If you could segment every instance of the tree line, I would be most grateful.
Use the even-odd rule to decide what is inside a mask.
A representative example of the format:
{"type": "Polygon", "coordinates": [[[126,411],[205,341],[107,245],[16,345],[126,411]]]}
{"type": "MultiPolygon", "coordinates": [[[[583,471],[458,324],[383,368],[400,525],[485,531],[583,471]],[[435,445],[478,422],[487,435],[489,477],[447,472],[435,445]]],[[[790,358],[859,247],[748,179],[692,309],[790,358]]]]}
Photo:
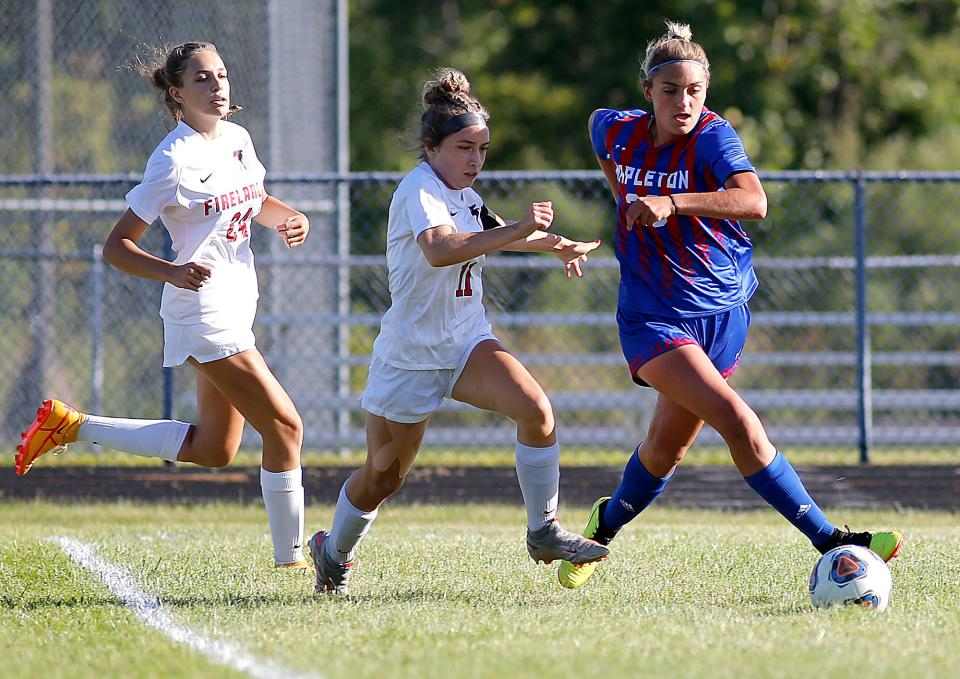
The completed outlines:
{"type": "Polygon", "coordinates": [[[417,119],[420,88],[435,66],[453,65],[466,73],[491,114],[492,147],[487,163],[494,169],[595,168],[585,128],[593,109],[647,107],[638,85],[639,64],[647,42],[663,33],[665,18],[689,23],[710,58],[712,79],[706,105],[734,123],[754,163],[762,169],[954,169],[960,156],[960,127],[955,104],[960,88],[960,0],[652,0],[647,2],[572,0],[547,3],[536,0],[352,0],[350,5],[351,117],[351,167],[355,170],[405,169],[413,160],[403,136],[417,119]]]}

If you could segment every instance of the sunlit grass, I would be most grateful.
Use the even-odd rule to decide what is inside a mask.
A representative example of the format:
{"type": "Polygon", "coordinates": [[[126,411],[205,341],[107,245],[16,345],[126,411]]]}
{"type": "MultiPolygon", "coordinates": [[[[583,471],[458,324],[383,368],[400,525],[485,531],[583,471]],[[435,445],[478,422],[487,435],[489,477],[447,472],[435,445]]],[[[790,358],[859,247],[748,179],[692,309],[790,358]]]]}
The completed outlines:
{"type": "MultiPolygon", "coordinates": [[[[514,450],[510,448],[426,448],[419,453],[416,464],[421,466],[501,467],[514,465],[514,450]]],[[[162,466],[163,462],[155,458],[146,458],[114,451],[92,452],[87,444],[76,444],[69,453],[57,456],[49,455],[37,462],[37,466],[98,466],[141,467],[162,466]]],[[[893,447],[878,447],[872,451],[870,463],[878,465],[936,464],[960,465],[960,449],[947,447],[905,449],[893,447]]],[[[573,447],[562,447],[561,464],[568,467],[583,466],[623,466],[631,450],[625,449],[573,447]]],[[[859,450],[852,448],[800,448],[784,449],[794,465],[859,465],[859,450]]],[[[302,453],[302,461],[305,466],[357,467],[363,463],[366,453],[360,450],[326,451],[307,449],[302,453]]],[[[731,465],[728,449],[716,446],[694,446],[684,459],[684,465],[731,465]]],[[[245,449],[240,451],[234,463],[240,466],[255,466],[260,464],[259,450],[245,449]]],[[[0,459],[0,466],[13,466],[13,455],[0,459]]]]}
{"type": "MultiPolygon", "coordinates": [[[[331,677],[474,677],[615,676],[807,677],[811,676],[950,677],[960,660],[960,563],[960,524],[951,513],[834,511],[838,518],[857,527],[895,526],[908,536],[903,556],[893,562],[894,592],[891,607],[883,615],[857,609],[816,611],[807,603],[806,580],[817,554],[772,511],[733,513],[652,508],[615,540],[612,556],[581,591],[560,589],[553,569],[531,563],[523,545],[523,512],[519,506],[386,506],[360,553],[349,600],[315,597],[311,573],[274,571],[265,515],[257,505],[143,506],[128,504],[57,504],[0,502],[0,644],[7,676],[235,676],[145,627],[92,577],[46,539],[61,534],[96,544],[102,558],[127,568],[180,621],[204,634],[230,640],[270,664],[331,677]]],[[[308,508],[309,530],[330,525],[330,506],[308,508]]],[[[574,522],[586,508],[565,508],[565,516],[574,522]]]]}

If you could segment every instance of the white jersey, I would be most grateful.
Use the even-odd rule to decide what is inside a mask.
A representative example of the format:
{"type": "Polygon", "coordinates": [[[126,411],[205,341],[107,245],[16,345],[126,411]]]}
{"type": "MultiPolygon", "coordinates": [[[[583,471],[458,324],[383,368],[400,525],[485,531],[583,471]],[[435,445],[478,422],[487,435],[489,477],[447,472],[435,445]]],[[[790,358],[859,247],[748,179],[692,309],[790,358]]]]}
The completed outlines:
{"type": "Polygon", "coordinates": [[[220,121],[220,135],[213,139],[206,139],[182,121],[164,139],[149,158],[142,182],[125,195],[131,210],[145,222],[152,223],[158,216],[170,235],[177,265],[194,262],[210,267],[212,274],[198,292],[178,288],[168,283],[164,285],[159,313],[165,320],[184,325],[206,323],[218,327],[233,327],[239,323],[249,325],[255,313],[258,292],[253,253],[250,247],[252,220],[262,209],[265,169],[257,158],[249,133],[241,125],[220,121]]]}
{"type": "Polygon", "coordinates": [[[454,226],[458,232],[478,232],[483,230],[480,221],[482,198],[472,189],[455,190],[448,188],[425,161],[405,176],[394,193],[389,210],[386,250],[392,303],[382,318],[380,332],[374,343],[373,351],[384,362],[395,367],[412,370],[452,369],[456,367],[464,346],[477,336],[493,332],[483,313],[481,275],[485,256],[442,268],[430,266],[416,239],[424,230],[443,225],[454,226]]]}

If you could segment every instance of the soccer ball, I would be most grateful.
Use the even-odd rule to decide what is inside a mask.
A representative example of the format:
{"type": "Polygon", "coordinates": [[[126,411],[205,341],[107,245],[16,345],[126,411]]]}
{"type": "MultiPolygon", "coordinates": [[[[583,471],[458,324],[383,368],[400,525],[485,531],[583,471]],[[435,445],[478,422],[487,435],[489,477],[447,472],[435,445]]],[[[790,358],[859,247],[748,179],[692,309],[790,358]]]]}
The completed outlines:
{"type": "Polygon", "coordinates": [[[809,590],[813,607],[819,607],[844,604],[855,604],[880,612],[884,611],[889,603],[892,587],[892,578],[886,563],[873,551],[865,547],[845,545],[835,548],[822,555],[815,564],[809,579],[809,590]]]}

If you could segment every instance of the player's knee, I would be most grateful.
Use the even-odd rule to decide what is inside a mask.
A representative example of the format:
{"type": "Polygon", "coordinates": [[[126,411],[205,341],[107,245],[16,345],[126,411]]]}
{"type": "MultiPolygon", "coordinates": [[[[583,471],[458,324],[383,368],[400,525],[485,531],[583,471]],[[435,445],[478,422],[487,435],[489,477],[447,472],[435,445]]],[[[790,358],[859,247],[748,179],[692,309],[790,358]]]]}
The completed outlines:
{"type": "Polygon", "coordinates": [[[302,444],[304,430],[302,420],[297,410],[291,406],[291,407],[279,413],[275,421],[278,435],[287,447],[294,448],[298,450],[302,444]]]}
{"type": "Polygon", "coordinates": [[[195,464],[201,466],[215,468],[224,467],[232,463],[238,453],[241,441],[239,433],[235,436],[226,431],[213,431],[193,424],[189,430],[180,451],[178,460],[195,464]]]}
{"type": "Polygon", "coordinates": [[[689,448],[690,441],[686,438],[678,438],[675,433],[664,427],[659,427],[654,424],[650,428],[642,445],[647,449],[649,455],[656,460],[658,468],[671,469],[681,462],[689,448]]]}
{"type": "Polygon", "coordinates": [[[405,476],[399,476],[391,478],[385,479],[382,488],[384,492],[384,499],[385,499],[400,490],[403,485],[405,480],[405,476]]]}
{"type": "Polygon", "coordinates": [[[203,452],[203,465],[212,468],[220,468],[225,467],[233,462],[239,449],[239,444],[233,445],[229,442],[223,441],[221,446],[211,446],[206,448],[203,452]]]}
{"type": "Polygon", "coordinates": [[[683,459],[690,446],[679,446],[672,443],[662,444],[651,440],[650,445],[651,457],[656,460],[658,469],[671,469],[679,464],[683,459]]]}
{"type": "Polygon", "coordinates": [[[514,417],[521,428],[530,431],[538,431],[544,435],[548,435],[554,431],[555,426],[554,415],[551,403],[545,394],[542,393],[524,400],[517,409],[514,417]]]}
{"type": "Polygon", "coordinates": [[[367,475],[365,482],[367,493],[375,498],[378,503],[384,501],[398,491],[402,486],[406,478],[398,474],[395,470],[391,469],[383,472],[378,472],[367,475]]]}
{"type": "Polygon", "coordinates": [[[734,447],[752,446],[757,447],[761,446],[766,439],[766,435],[756,413],[745,404],[731,404],[725,407],[715,423],[710,423],[721,435],[729,446],[734,447]]]}
{"type": "Polygon", "coordinates": [[[659,435],[654,432],[648,432],[643,444],[648,449],[648,455],[656,461],[658,469],[672,469],[680,464],[690,447],[687,441],[679,441],[668,433],[659,435]]]}

